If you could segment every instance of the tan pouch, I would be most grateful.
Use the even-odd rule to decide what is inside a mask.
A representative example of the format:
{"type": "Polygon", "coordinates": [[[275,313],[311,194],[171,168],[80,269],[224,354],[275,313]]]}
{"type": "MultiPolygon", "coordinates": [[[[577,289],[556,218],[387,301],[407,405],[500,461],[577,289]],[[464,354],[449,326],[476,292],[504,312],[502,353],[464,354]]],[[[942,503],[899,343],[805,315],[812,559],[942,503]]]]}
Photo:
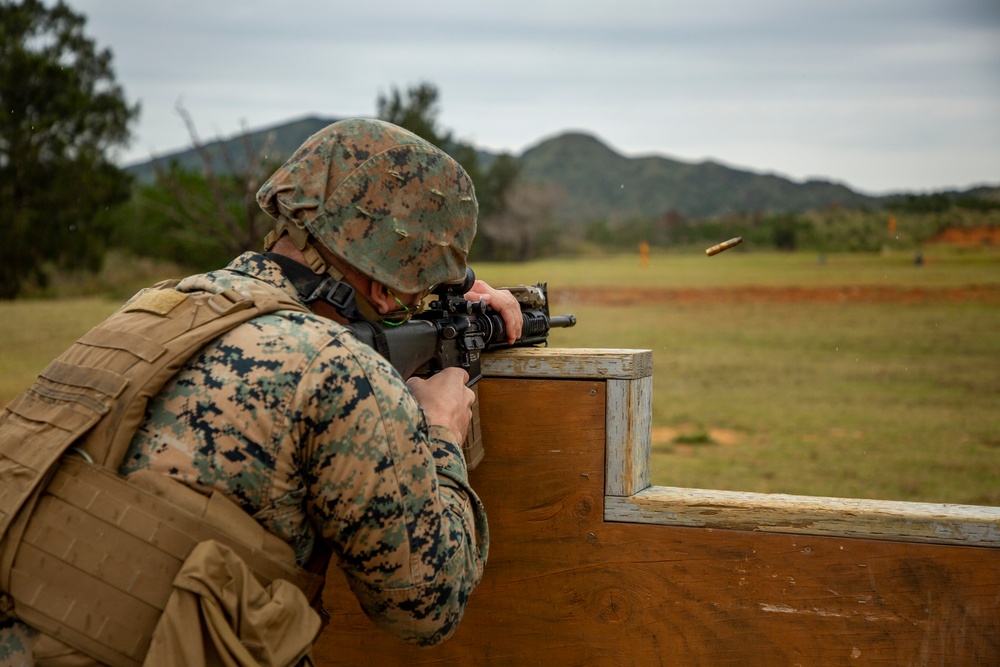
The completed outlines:
{"type": "Polygon", "coordinates": [[[478,384],[471,387],[476,395],[472,408],[472,417],[466,439],[463,445],[463,452],[467,469],[472,470],[476,468],[485,456],[485,450],[482,441],[480,418],[478,384]]]}
{"type": "Polygon", "coordinates": [[[184,561],[200,542],[212,539],[233,549],[264,586],[277,579],[290,580],[311,600],[323,579],[296,567],[293,550],[219,493],[208,498],[169,478],[141,474],[134,484],[98,466],[70,458],[63,462],[38,500],[6,576],[17,616],[28,624],[66,644],[111,665],[139,666],[146,654],[155,627],[171,593],[173,582],[184,561]]]}

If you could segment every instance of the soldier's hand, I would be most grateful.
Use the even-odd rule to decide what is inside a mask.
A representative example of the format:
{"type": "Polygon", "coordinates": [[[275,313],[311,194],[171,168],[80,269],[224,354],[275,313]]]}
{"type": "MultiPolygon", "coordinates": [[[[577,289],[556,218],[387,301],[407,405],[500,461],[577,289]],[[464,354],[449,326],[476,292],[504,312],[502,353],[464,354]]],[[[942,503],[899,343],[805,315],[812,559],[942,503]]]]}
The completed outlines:
{"type": "Polygon", "coordinates": [[[481,280],[476,280],[472,288],[464,297],[470,301],[482,301],[498,312],[504,321],[507,337],[507,342],[512,344],[521,336],[523,324],[523,318],[518,300],[507,290],[497,290],[481,280]]]}
{"type": "Polygon", "coordinates": [[[429,424],[443,426],[452,432],[460,443],[465,440],[472,416],[471,408],[475,399],[475,393],[466,386],[469,374],[463,369],[452,366],[426,379],[412,377],[405,383],[425,413],[429,424]]]}

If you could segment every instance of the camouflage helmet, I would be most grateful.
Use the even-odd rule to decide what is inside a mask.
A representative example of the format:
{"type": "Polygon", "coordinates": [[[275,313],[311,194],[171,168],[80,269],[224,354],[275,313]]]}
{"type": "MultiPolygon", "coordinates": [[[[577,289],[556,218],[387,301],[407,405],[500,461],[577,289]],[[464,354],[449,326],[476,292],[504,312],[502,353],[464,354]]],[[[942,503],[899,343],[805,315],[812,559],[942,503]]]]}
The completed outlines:
{"type": "Polygon", "coordinates": [[[471,179],[458,163],[440,149],[412,133],[390,123],[368,119],[352,119],[335,122],[309,138],[262,186],[256,196],[261,208],[277,221],[277,232],[305,230],[323,246],[362,274],[400,293],[418,293],[440,283],[459,281],[465,277],[467,255],[475,233],[478,208],[471,179]]]}

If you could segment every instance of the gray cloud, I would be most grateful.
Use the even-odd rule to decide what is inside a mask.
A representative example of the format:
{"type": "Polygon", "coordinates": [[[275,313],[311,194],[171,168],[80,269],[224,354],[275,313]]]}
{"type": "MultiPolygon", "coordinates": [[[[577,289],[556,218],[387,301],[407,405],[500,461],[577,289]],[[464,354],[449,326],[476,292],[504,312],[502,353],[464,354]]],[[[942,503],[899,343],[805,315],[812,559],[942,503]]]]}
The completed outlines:
{"type": "Polygon", "coordinates": [[[69,0],[89,18],[88,31],[115,53],[116,69],[128,95],[143,102],[137,140],[124,159],[142,159],[187,144],[187,134],[173,107],[181,100],[205,137],[234,134],[243,122],[254,128],[313,113],[334,116],[373,114],[378,93],[426,80],[440,88],[442,125],[486,147],[517,152],[545,137],[569,129],[586,129],[627,154],[660,154],[692,160],[711,158],[734,165],[801,178],[820,176],[872,191],[950,187],[1000,179],[1000,5],[993,0],[862,0],[604,1],[511,0],[501,3],[383,1],[379,3],[274,2],[190,2],[135,3],[124,0],[69,0]]]}

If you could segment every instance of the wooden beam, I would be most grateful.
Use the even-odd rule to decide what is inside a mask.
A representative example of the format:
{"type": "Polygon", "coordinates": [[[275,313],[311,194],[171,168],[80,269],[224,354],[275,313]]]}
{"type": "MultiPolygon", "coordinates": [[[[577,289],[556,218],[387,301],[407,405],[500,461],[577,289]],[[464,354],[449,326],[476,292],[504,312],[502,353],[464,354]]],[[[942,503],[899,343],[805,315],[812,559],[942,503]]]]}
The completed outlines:
{"type": "Polygon", "coordinates": [[[648,350],[580,348],[519,348],[499,351],[481,355],[483,374],[489,377],[517,377],[522,378],[543,377],[569,379],[635,379],[652,376],[652,352],[648,350]]]}
{"type": "Polygon", "coordinates": [[[652,409],[652,376],[626,380],[612,379],[607,381],[606,450],[606,495],[628,497],[650,486],[650,465],[652,409]]]}
{"type": "Polygon", "coordinates": [[[587,379],[607,380],[606,444],[606,495],[629,496],[650,486],[649,466],[651,447],[652,405],[652,354],[650,350],[574,348],[521,348],[483,355],[483,373],[488,377],[587,379]]]}
{"type": "Polygon", "coordinates": [[[605,517],[607,521],[798,534],[825,535],[901,541],[1000,547],[1000,509],[992,507],[752,493],[666,487],[650,487],[627,498],[609,496],[605,502],[605,517]]]}

